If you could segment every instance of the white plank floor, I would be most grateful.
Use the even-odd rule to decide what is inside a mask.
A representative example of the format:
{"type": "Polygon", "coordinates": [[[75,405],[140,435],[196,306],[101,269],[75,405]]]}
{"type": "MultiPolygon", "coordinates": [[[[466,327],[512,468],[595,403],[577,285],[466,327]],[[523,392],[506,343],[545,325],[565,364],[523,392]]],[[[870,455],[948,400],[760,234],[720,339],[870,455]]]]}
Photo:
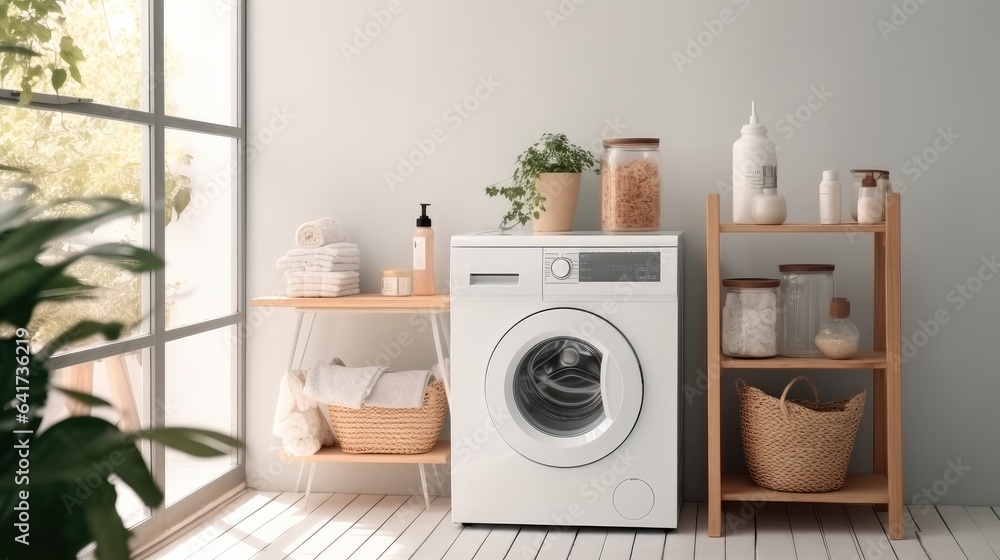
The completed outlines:
{"type": "Polygon", "coordinates": [[[755,509],[746,504],[727,504],[725,519],[726,538],[716,539],[706,537],[707,511],[705,504],[684,503],[678,528],[672,531],[487,525],[464,527],[450,521],[450,498],[438,496],[426,510],[421,497],[343,494],[313,494],[306,505],[302,494],[250,491],[244,492],[154,552],[144,555],[143,560],[213,560],[217,559],[290,560],[346,559],[355,560],[723,560],[1000,560],[1000,508],[947,506],[910,506],[906,512],[904,540],[892,541],[885,536],[886,515],[870,507],[771,503],[755,509]]]}

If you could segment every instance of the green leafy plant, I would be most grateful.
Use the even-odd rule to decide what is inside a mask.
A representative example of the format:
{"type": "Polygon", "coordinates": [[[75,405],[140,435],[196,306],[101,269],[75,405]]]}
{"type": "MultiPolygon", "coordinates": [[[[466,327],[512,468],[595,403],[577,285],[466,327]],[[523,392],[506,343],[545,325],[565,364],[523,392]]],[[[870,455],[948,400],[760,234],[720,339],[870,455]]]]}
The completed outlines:
{"type": "Polygon", "coordinates": [[[70,265],[85,259],[100,261],[134,274],[161,268],[164,262],[151,252],[123,243],[105,243],[70,254],[55,262],[39,262],[39,257],[58,239],[140,211],[142,207],[113,197],[69,198],[42,203],[28,204],[33,186],[22,185],[17,200],[0,207],[0,528],[5,550],[9,557],[53,560],[74,559],[80,550],[95,542],[97,557],[103,560],[129,559],[128,532],[115,507],[117,496],[114,480],[127,484],[150,509],[160,505],[164,498],[141,454],[138,442],[150,439],[198,457],[222,456],[241,443],[228,436],[205,430],[188,428],[160,428],[126,432],[102,419],[89,416],[68,417],[40,431],[48,392],[57,391],[90,406],[111,406],[100,398],[51,385],[47,360],[62,347],[98,334],[111,341],[122,334],[124,323],[82,320],[40,349],[31,348],[29,324],[39,303],[94,297],[96,288],[81,281],[68,272],[70,265]]]}
{"type": "Polygon", "coordinates": [[[503,232],[519,225],[524,225],[530,220],[539,218],[540,212],[545,210],[545,197],[540,194],[536,188],[536,179],[543,173],[578,173],[592,169],[597,170],[598,162],[590,151],[570,142],[565,134],[544,133],[539,140],[517,157],[514,174],[510,179],[486,187],[486,192],[489,197],[501,196],[510,201],[511,207],[503,217],[499,227],[503,232]]]}
{"type": "Polygon", "coordinates": [[[0,27],[0,82],[4,82],[9,74],[18,79],[21,92],[19,103],[26,104],[31,101],[35,87],[47,80],[57,93],[71,76],[76,82],[83,83],[78,63],[84,60],[84,55],[71,36],[63,32],[63,0],[0,0],[0,17],[5,22],[0,27]]]}

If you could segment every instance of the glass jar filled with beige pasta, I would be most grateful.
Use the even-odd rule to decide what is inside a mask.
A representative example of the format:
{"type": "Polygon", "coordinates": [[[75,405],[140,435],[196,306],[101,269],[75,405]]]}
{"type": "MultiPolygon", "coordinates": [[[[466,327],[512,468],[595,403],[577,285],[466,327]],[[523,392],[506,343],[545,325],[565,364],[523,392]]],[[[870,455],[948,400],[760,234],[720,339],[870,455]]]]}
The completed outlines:
{"type": "Polygon", "coordinates": [[[604,140],[605,153],[602,162],[602,230],[607,231],[654,231],[660,229],[660,193],[661,187],[659,138],[614,138],[604,140]]]}

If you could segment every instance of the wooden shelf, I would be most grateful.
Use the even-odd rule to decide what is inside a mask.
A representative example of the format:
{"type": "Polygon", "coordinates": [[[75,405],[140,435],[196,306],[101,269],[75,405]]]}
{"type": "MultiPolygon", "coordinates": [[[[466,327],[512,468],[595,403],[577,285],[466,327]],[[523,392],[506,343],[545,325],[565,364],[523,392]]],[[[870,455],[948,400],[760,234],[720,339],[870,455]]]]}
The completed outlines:
{"type": "Polygon", "coordinates": [[[867,351],[858,353],[856,357],[844,360],[834,360],[823,357],[784,357],[780,356],[769,358],[734,358],[720,355],[720,367],[724,369],[885,369],[888,365],[885,351],[867,351]]]}
{"type": "Polygon", "coordinates": [[[720,195],[708,194],[706,207],[707,363],[707,439],[708,503],[707,534],[716,538],[724,533],[723,500],[882,504],[888,507],[888,535],[893,539],[903,538],[902,440],[901,419],[902,398],[901,301],[901,256],[900,193],[887,193],[885,199],[885,222],[877,224],[785,224],[776,226],[720,223],[720,195]],[[831,360],[824,358],[790,358],[742,359],[721,356],[722,278],[722,241],[724,233],[837,233],[848,236],[860,233],[871,233],[873,272],[873,351],[864,352],[850,360],[831,360]],[[850,475],[843,489],[828,493],[784,493],[756,487],[747,475],[723,474],[723,419],[738,417],[738,410],[722,410],[722,370],[763,370],[753,375],[766,375],[766,370],[810,369],[872,370],[871,413],[873,474],[850,475]]]}
{"type": "Polygon", "coordinates": [[[739,224],[722,224],[718,227],[721,233],[846,233],[883,233],[887,230],[885,223],[871,224],[844,223],[840,224],[793,224],[771,225],[739,224]]]}
{"type": "Polygon", "coordinates": [[[356,294],[351,296],[320,298],[298,298],[277,296],[271,297],[261,297],[252,299],[252,305],[256,307],[277,307],[294,308],[300,310],[339,310],[384,311],[426,310],[448,310],[450,306],[450,296],[446,294],[442,295],[422,296],[406,296],[398,297],[375,294],[356,294]]]}
{"type": "Polygon", "coordinates": [[[782,492],[761,487],[755,484],[748,473],[724,473],[722,477],[722,501],[778,502],[834,503],[841,504],[887,504],[889,500],[887,477],[883,474],[849,474],[843,487],[832,492],[806,493],[782,492]]]}
{"type": "Polygon", "coordinates": [[[374,463],[397,464],[446,464],[450,454],[450,441],[442,440],[437,442],[431,451],[420,454],[362,454],[346,453],[337,446],[322,447],[315,455],[301,457],[288,455],[283,451],[279,452],[279,459],[290,461],[334,463],[374,463]]]}

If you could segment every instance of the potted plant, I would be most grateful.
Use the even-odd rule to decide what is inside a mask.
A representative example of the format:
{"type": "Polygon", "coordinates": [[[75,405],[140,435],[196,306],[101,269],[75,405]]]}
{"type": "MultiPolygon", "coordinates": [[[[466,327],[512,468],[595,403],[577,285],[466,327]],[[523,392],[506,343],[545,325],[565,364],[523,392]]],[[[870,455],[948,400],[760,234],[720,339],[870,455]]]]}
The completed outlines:
{"type": "Polygon", "coordinates": [[[544,133],[538,141],[517,157],[514,174],[506,185],[499,183],[486,187],[486,193],[491,197],[500,195],[510,201],[511,207],[503,217],[499,227],[502,232],[533,220],[533,231],[568,231],[572,229],[579,194],[581,174],[584,170],[598,170],[598,160],[586,149],[571,143],[565,134],[544,133]]]}
{"type": "Polygon", "coordinates": [[[83,250],[54,262],[39,262],[39,257],[55,240],[140,211],[142,207],[110,197],[72,198],[37,204],[27,203],[33,188],[24,184],[18,199],[0,206],[0,419],[0,526],[9,558],[71,560],[90,543],[96,543],[96,556],[103,560],[128,560],[128,531],[116,509],[115,478],[131,487],[148,508],[158,507],[164,498],[138,448],[139,440],[150,439],[199,457],[222,456],[241,443],[230,437],[202,429],[168,428],[122,430],[119,426],[93,416],[71,416],[40,431],[49,391],[57,391],[89,406],[110,406],[102,399],[51,384],[47,359],[65,345],[96,335],[115,340],[126,327],[123,323],[81,320],[40,349],[32,348],[28,326],[40,302],[92,297],[96,288],[80,281],[66,270],[81,259],[96,259],[135,273],[161,268],[164,262],[151,252],[124,243],[107,243],[83,250]]]}

